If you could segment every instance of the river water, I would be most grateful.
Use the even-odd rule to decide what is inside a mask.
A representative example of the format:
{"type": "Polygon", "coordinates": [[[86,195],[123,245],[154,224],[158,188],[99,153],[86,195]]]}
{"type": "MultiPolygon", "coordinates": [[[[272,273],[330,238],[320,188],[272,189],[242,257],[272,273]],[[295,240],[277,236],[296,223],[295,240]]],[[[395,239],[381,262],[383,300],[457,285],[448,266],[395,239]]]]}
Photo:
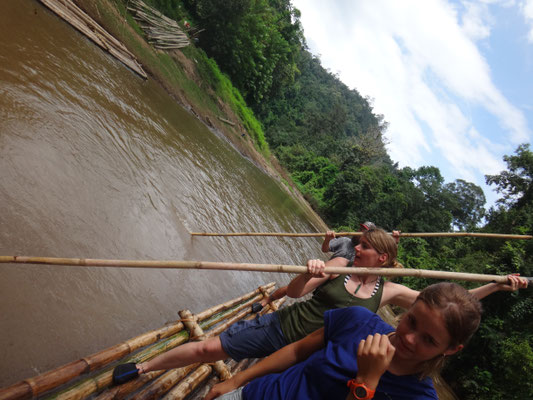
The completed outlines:
{"type": "MultiPolygon", "coordinates": [[[[319,239],[267,238],[190,238],[191,231],[317,231],[317,226],[279,185],[178,105],[152,80],[143,81],[33,0],[1,0],[0,13],[0,255],[23,255],[61,257],[194,260],[263,263],[303,264],[307,258],[320,257],[319,239]]],[[[43,372],[177,319],[177,310],[188,308],[195,313],[251,290],[271,280],[285,285],[290,278],[284,274],[239,272],[124,269],[103,268],[99,269],[0,264],[0,387],[43,372]]]]}

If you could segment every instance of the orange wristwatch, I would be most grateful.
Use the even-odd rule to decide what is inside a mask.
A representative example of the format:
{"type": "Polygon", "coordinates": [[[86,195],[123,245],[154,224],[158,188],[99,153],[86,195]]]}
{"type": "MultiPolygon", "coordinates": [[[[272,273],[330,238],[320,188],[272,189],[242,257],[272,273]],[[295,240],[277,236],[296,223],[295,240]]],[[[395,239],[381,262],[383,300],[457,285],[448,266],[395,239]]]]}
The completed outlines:
{"type": "Polygon", "coordinates": [[[373,390],[369,388],[363,383],[359,383],[354,379],[352,379],[347,382],[347,386],[350,388],[351,392],[355,398],[355,399],[360,400],[369,400],[373,398],[375,394],[375,390],[373,390]]]}

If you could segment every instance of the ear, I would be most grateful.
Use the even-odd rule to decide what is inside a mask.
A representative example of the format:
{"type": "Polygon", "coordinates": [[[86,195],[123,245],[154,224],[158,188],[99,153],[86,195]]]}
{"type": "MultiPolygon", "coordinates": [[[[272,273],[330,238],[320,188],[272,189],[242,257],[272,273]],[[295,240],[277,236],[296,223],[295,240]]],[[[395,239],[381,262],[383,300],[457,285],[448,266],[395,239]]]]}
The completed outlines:
{"type": "Polygon", "coordinates": [[[385,263],[388,259],[388,254],[384,253],[381,254],[380,253],[378,259],[381,264],[385,264],[385,263]]]}
{"type": "Polygon", "coordinates": [[[456,353],[464,348],[464,345],[461,344],[454,348],[451,348],[447,350],[443,353],[445,356],[452,355],[456,353]]]}

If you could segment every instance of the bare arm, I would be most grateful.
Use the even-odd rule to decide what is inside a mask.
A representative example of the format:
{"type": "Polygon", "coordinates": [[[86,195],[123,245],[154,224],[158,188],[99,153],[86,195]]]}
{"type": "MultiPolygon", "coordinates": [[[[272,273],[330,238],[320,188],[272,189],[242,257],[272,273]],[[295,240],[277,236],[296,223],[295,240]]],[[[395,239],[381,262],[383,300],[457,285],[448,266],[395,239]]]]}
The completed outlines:
{"type": "Polygon", "coordinates": [[[324,263],[324,261],[315,259],[313,260],[308,260],[307,264],[308,272],[300,275],[291,281],[287,288],[287,296],[294,298],[298,298],[303,296],[310,292],[328,280],[338,276],[336,275],[326,275],[324,272],[328,266],[335,266],[342,267],[347,266],[349,261],[342,257],[338,257],[324,263]]]}
{"type": "Polygon", "coordinates": [[[282,348],[246,370],[240,372],[230,379],[214,386],[203,400],[211,400],[221,395],[244,385],[254,379],[272,373],[282,372],[293,365],[306,359],[314,352],[324,347],[324,328],[321,328],[298,341],[290,344],[282,348]]]}
{"type": "Polygon", "coordinates": [[[270,295],[267,297],[261,300],[261,302],[260,302],[263,307],[270,303],[283,297],[287,295],[288,286],[284,286],[279,288],[270,295]]]}
{"type": "Polygon", "coordinates": [[[508,283],[491,283],[469,290],[469,292],[479,299],[481,299],[495,292],[500,291],[513,291],[524,288],[527,288],[528,284],[528,280],[520,277],[516,274],[507,275],[508,283]]]}
{"type": "Polygon", "coordinates": [[[382,298],[380,303],[380,307],[391,304],[407,309],[411,306],[419,295],[419,291],[413,290],[403,285],[402,285],[388,281],[384,283],[382,298]]]}
{"type": "Polygon", "coordinates": [[[322,252],[326,253],[329,252],[329,245],[331,240],[335,238],[335,232],[333,231],[327,231],[323,242],[321,248],[322,252]]]}
{"type": "MultiPolygon", "coordinates": [[[[418,296],[419,291],[413,290],[406,286],[386,281],[384,288],[383,295],[381,300],[380,307],[389,304],[396,305],[406,309],[412,305],[418,296]]],[[[512,291],[527,287],[528,283],[527,279],[519,277],[515,275],[508,275],[509,283],[505,284],[490,283],[477,288],[471,289],[468,291],[479,299],[481,299],[497,291],[512,291]]]]}

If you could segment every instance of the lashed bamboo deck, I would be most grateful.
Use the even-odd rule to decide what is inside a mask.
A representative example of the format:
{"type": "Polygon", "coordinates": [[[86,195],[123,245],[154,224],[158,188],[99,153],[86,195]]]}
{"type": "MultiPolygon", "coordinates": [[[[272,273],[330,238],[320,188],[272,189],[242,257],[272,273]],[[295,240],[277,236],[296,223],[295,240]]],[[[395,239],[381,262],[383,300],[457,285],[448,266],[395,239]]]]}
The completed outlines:
{"type": "MultiPolygon", "coordinates": [[[[275,283],[269,283],[247,294],[194,315],[186,310],[180,312],[180,320],[166,325],[159,329],[148,332],[106,349],[37,376],[23,380],[8,387],[0,389],[0,400],[37,398],[76,399],[94,398],[99,399],[120,399],[126,397],[137,399],[154,399],[163,397],[167,399],[202,398],[213,384],[219,382],[219,376],[225,377],[246,367],[249,361],[207,364],[196,364],[172,370],[151,372],[123,385],[112,387],[112,369],[118,364],[126,362],[143,362],[190,340],[202,340],[218,335],[234,322],[243,319],[252,318],[256,315],[251,313],[251,304],[260,301],[274,290],[275,283]],[[201,385],[202,389],[191,397],[191,393],[201,385]]],[[[282,299],[274,303],[274,308],[280,307],[282,299]]],[[[272,311],[268,306],[261,313],[272,311]]]]}

